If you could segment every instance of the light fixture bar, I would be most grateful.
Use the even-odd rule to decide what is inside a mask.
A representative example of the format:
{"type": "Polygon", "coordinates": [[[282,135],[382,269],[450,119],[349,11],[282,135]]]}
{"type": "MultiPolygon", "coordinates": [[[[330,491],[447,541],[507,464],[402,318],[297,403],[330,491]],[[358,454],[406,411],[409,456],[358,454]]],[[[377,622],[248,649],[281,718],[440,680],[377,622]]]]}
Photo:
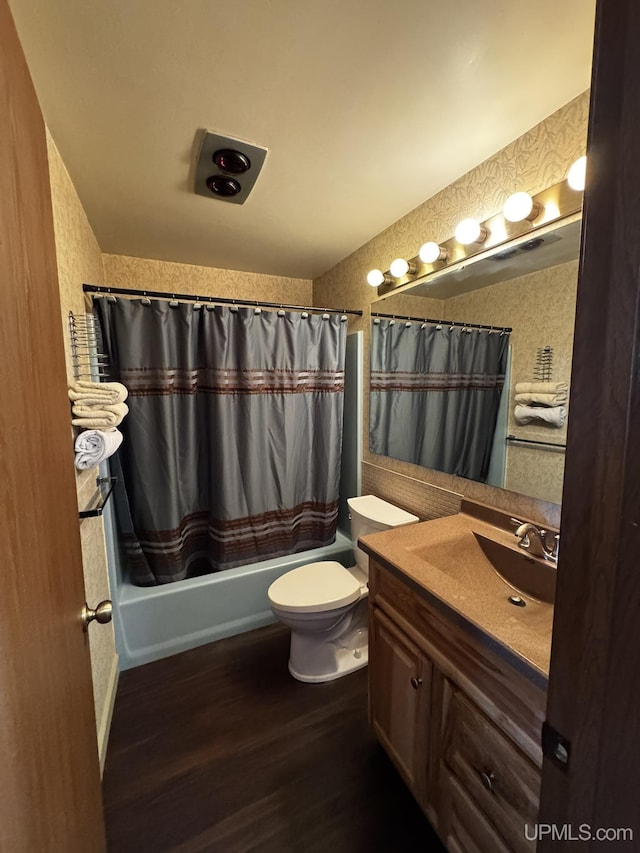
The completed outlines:
{"type": "Polygon", "coordinates": [[[418,256],[411,261],[416,264],[416,273],[409,272],[401,279],[394,278],[390,270],[380,273],[385,279],[378,284],[378,294],[381,296],[427,278],[431,275],[442,271],[457,263],[474,257],[520,237],[533,234],[551,223],[560,221],[581,211],[583,194],[570,187],[567,180],[563,180],[531,196],[532,202],[530,217],[535,209],[536,214],[533,219],[526,218],[516,222],[509,222],[501,212],[479,223],[480,230],[477,238],[482,242],[472,242],[467,245],[463,244],[454,237],[439,243],[430,243],[433,255],[437,246],[439,258],[428,264],[418,256]]]}

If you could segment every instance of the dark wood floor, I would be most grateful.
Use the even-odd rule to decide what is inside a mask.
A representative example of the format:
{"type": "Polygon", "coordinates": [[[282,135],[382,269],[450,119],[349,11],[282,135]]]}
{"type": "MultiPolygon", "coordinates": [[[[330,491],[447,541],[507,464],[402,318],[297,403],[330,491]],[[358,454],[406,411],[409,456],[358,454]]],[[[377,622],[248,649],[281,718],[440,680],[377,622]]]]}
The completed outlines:
{"type": "Polygon", "coordinates": [[[271,626],[123,673],[120,680],[104,777],[104,796],[109,853],[200,853],[398,853],[443,850],[417,806],[369,731],[366,713],[366,669],[327,684],[307,685],[294,681],[287,672],[288,634],[281,626],[271,626]]]}

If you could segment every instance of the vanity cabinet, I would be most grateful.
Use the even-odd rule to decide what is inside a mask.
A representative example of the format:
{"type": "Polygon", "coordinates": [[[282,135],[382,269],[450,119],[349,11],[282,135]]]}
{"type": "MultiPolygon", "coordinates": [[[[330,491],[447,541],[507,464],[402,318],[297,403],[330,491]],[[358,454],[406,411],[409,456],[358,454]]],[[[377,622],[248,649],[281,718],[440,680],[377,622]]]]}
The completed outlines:
{"type": "Polygon", "coordinates": [[[372,614],[369,639],[370,654],[375,660],[375,667],[370,670],[369,694],[371,724],[376,735],[410,788],[422,801],[427,795],[427,762],[429,749],[428,738],[430,727],[432,663],[416,645],[404,635],[384,613],[376,608],[372,614]]]}
{"type": "Polygon", "coordinates": [[[524,827],[528,824],[530,836],[537,819],[541,764],[540,733],[546,705],[546,686],[527,676],[496,651],[479,629],[467,630],[402,577],[372,558],[370,562],[370,718],[374,731],[449,851],[464,853],[526,853],[535,849],[535,842],[527,840],[524,827]]]}

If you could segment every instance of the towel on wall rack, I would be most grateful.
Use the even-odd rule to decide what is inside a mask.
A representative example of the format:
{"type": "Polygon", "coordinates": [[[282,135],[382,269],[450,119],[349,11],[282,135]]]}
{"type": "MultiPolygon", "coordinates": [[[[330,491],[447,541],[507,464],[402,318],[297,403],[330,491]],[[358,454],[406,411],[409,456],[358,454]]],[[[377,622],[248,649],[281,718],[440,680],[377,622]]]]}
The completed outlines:
{"type": "Polygon", "coordinates": [[[93,429],[82,432],[77,436],[75,443],[75,466],[79,471],[95,467],[115,453],[123,441],[122,433],[118,429],[114,428],[109,430],[103,431],[93,429]]]}
{"type": "Polygon", "coordinates": [[[95,406],[89,406],[83,405],[79,402],[75,402],[72,411],[76,417],[72,419],[72,425],[87,429],[92,429],[103,430],[118,426],[129,411],[128,406],[124,403],[119,403],[99,408],[95,406]]]}
{"type": "Polygon", "coordinates": [[[68,392],[70,400],[74,401],[78,401],[85,405],[93,405],[102,404],[111,405],[124,402],[127,398],[128,394],[127,388],[122,384],[118,382],[106,382],[102,383],[79,380],[70,387],[68,392]]]}
{"type": "Polygon", "coordinates": [[[567,410],[564,406],[548,407],[535,407],[520,405],[516,405],[514,411],[514,417],[516,422],[521,425],[528,424],[536,420],[540,420],[545,422],[554,427],[560,428],[564,425],[566,418],[567,410]]]}

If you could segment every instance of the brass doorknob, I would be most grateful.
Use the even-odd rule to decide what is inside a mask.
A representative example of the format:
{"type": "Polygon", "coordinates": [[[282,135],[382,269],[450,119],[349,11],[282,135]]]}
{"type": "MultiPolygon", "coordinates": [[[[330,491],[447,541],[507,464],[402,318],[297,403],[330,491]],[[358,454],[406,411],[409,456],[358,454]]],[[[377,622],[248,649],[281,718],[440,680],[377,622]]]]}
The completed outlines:
{"type": "Polygon", "coordinates": [[[111,622],[113,611],[112,600],[104,600],[98,604],[96,608],[91,610],[85,602],[81,615],[81,620],[83,625],[83,629],[86,633],[89,623],[95,620],[99,623],[104,624],[111,622]]]}

